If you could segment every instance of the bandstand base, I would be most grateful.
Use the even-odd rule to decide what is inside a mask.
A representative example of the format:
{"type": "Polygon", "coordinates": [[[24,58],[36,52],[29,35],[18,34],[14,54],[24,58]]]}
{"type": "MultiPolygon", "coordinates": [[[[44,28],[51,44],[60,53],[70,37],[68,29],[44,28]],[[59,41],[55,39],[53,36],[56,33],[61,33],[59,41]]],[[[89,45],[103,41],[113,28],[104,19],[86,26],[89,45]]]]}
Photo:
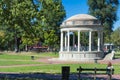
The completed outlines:
{"type": "Polygon", "coordinates": [[[83,60],[87,61],[85,60],[90,60],[103,59],[104,55],[102,51],[97,52],[99,51],[90,51],[92,52],[84,51],[79,52],[73,51],[68,52],[66,51],[62,51],[64,52],[59,52],[59,58],[60,60],[64,60],[77,61],[85,61],[83,60]]]}

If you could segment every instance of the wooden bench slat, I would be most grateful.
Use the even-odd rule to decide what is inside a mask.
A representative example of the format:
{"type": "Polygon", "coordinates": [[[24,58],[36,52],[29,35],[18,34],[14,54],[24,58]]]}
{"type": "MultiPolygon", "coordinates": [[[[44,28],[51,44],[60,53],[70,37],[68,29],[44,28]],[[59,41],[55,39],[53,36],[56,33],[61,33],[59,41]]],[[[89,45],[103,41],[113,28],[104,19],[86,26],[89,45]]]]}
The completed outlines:
{"type": "MultiPolygon", "coordinates": [[[[109,80],[113,79],[112,78],[112,74],[114,74],[114,69],[113,68],[109,69],[105,68],[107,69],[99,68],[94,67],[96,68],[82,68],[81,65],[78,69],[77,67],[77,71],[79,71],[79,80],[80,78],[80,74],[84,72],[84,73],[88,73],[89,75],[89,73],[84,71],[89,71],[93,72],[94,76],[94,80],[96,80],[96,76],[94,75],[101,74],[107,74],[109,76],[109,80]],[[105,73],[103,73],[104,70],[105,73]]],[[[92,73],[90,73],[90,74],[91,74],[92,73]]]]}
{"type": "MultiPolygon", "coordinates": [[[[96,69],[94,68],[77,68],[77,71],[81,70],[84,71],[95,71],[93,70],[100,71],[105,71],[110,70],[110,69],[97,68],[96,69]]],[[[115,69],[111,69],[113,72],[114,70],[115,69]]]]}

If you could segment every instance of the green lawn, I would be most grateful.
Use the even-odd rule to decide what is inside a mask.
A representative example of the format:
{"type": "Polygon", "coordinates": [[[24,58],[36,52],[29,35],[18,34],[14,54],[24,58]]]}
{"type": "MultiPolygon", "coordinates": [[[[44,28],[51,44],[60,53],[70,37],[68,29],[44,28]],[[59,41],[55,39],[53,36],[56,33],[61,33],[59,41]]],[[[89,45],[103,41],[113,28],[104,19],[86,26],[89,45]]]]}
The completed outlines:
{"type": "Polygon", "coordinates": [[[9,61],[5,60],[0,60],[0,66],[8,66],[17,65],[21,65],[34,64],[43,64],[41,62],[29,61],[24,61],[26,60],[22,61],[18,61],[10,60],[9,61]]]}
{"type": "MultiPolygon", "coordinates": [[[[22,73],[30,72],[28,73],[32,72],[36,72],[49,73],[61,73],[61,70],[62,66],[70,66],[70,69],[71,73],[76,73],[77,72],[76,69],[77,68],[80,66],[85,67],[83,68],[88,68],[89,65],[89,68],[96,68],[94,67],[99,68],[106,68],[106,64],[43,64],[45,65],[31,66],[22,66],[12,67],[4,68],[0,69],[0,72],[22,72],[20,73],[24,72],[22,73]]],[[[113,65],[115,69],[115,74],[120,74],[120,66],[119,68],[120,65],[113,65]]]]}
{"type": "Polygon", "coordinates": [[[4,66],[17,65],[30,64],[44,64],[35,60],[42,58],[43,57],[57,57],[58,55],[59,54],[49,53],[31,53],[27,52],[29,53],[15,53],[17,54],[13,53],[15,54],[11,53],[7,54],[9,53],[1,53],[0,56],[0,66],[4,66]],[[31,56],[34,56],[34,60],[31,59],[31,56]]]}
{"type": "MultiPolygon", "coordinates": [[[[17,65],[31,64],[41,64],[41,62],[37,62],[32,60],[31,57],[33,55],[29,54],[30,55],[24,54],[7,54],[4,53],[0,54],[0,66],[4,66],[17,65]]],[[[39,59],[39,57],[37,56],[35,56],[35,59],[39,59]]]]}
{"type": "Polygon", "coordinates": [[[29,52],[15,53],[11,53],[13,52],[9,53],[0,53],[0,59],[13,59],[22,60],[20,59],[25,60],[30,60],[31,58],[31,56],[35,56],[36,60],[37,59],[41,57],[58,57],[58,54],[52,53],[41,53],[29,52]]]}
{"type": "Polygon", "coordinates": [[[115,52],[115,58],[120,58],[120,50],[119,52],[115,52]]]}
{"type": "MultiPolygon", "coordinates": [[[[1,66],[0,72],[15,72],[28,73],[35,72],[50,73],[61,73],[61,70],[62,66],[70,66],[70,71],[71,73],[75,73],[77,72],[76,69],[77,68],[80,66],[84,67],[85,68],[106,68],[107,64],[98,64],[90,63],[92,64],[88,63],[70,64],[49,64],[40,62],[37,60],[43,57],[58,57],[58,54],[52,53],[26,53],[10,54],[2,53],[4,54],[0,54],[0,66],[1,66]],[[31,60],[31,56],[35,56],[35,60],[31,60]],[[21,66],[23,65],[27,65],[29,66],[21,66]],[[9,66],[7,67],[2,67],[3,66],[9,66]],[[32,65],[33,66],[30,66],[28,65],[32,65]],[[18,65],[20,66],[17,66],[18,65]]],[[[115,69],[115,74],[120,74],[120,64],[113,64],[113,65],[115,69]]]]}

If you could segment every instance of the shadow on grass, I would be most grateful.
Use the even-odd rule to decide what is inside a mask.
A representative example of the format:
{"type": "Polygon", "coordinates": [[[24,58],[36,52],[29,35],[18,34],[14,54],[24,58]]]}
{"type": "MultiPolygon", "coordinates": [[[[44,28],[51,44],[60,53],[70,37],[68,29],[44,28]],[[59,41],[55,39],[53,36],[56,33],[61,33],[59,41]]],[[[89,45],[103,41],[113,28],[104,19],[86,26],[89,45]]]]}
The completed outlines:
{"type": "Polygon", "coordinates": [[[0,73],[0,80],[61,80],[61,75],[60,74],[56,74],[42,73],[0,73]]]}
{"type": "MultiPolygon", "coordinates": [[[[61,74],[57,74],[43,73],[0,73],[0,80],[61,80],[62,79],[62,75],[61,74]]],[[[80,80],[90,80],[94,80],[94,76],[92,75],[87,74],[83,74],[82,73],[81,78],[80,80]]],[[[79,80],[78,77],[78,74],[74,73],[72,73],[71,75],[70,73],[69,80],[79,80]]],[[[107,77],[107,75],[101,77],[97,76],[99,77],[96,76],[96,80],[108,80],[107,77]]],[[[120,80],[120,79],[116,79],[114,78],[111,80],[120,80]]]]}
{"type": "MultiPolygon", "coordinates": [[[[81,74],[80,76],[80,80],[110,80],[108,76],[109,75],[97,75],[91,74],[93,75],[89,74],[81,74]]],[[[114,80],[120,80],[120,79],[114,78],[111,79],[114,80]]],[[[79,80],[79,79],[78,78],[78,80],[79,80]]]]}

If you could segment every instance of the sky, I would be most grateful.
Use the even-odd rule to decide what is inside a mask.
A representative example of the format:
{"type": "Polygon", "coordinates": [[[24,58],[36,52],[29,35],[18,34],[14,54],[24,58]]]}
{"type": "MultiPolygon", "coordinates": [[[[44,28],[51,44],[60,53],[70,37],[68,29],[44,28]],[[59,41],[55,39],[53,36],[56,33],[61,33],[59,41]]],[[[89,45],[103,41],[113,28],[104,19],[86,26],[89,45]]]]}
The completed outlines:
{"type": "MultiPolygon", "coordinates": [[[[74,15],[79,14],[88,14],[88,9],[87,0],[62,0],[62,3],[66,11],[66,19],[74,15]]],[[[118,20],[114,23],[114,27],[113,30],[117,29],[117,27],[120,27],[120,4],[117,12],[118,20]]],[[[119,1],[120,3],[120,0],[119,1]]]]}

